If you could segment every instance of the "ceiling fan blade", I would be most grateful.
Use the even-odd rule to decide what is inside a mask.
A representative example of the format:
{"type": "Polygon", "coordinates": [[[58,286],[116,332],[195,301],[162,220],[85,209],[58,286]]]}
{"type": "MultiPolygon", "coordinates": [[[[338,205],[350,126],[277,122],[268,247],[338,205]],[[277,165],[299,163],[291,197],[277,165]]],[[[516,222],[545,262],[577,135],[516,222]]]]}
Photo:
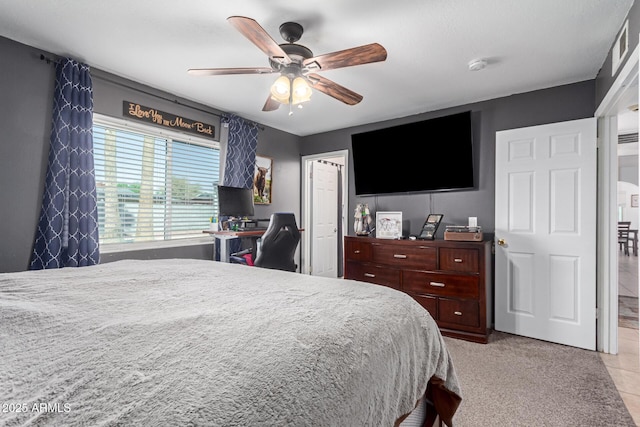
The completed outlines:
{"type": "Polygon", "coordinates": [[[254,67],[252,68],[211,68],[193,69],[189,69],[187,72],[192,75],[199,76],[231,75],[256,74],[269,74],[275,72],[272,68],[266,67],[254,67]]]}
{"type": "Polygon", "coordinates": [[[317,74],[309,74],[307,77],[312,84],[312,88],[313,88],[342,102],[349,105],[354,105],[359,103],[363,98],[362,96],[351,90],[317,74]]]}
{"type": "Polygon", "coordinates": [[[292,62],[290,57],[287,54],[256,21],[248,17],[236,16],[232,16],[226,19],[241,33],[268,56],[273,60],[284,64],[288,64],[292,62]]]}
{"type": "Polygon", "coordinates": [[[377,43],[370,44],[344,50],[309,58],[303,61],[303,65],[311,70],[315,69],[320,70],[327,70],[352,66],[383,61],[387,59],[387,52],[384,47],[377,43]]]}
{"type": "Polygon", "coordinates": [[[262,111],[273,111],[278,109],[281,103],[276,100],[275,100],[270,94],[263,107],[262,111]]]}

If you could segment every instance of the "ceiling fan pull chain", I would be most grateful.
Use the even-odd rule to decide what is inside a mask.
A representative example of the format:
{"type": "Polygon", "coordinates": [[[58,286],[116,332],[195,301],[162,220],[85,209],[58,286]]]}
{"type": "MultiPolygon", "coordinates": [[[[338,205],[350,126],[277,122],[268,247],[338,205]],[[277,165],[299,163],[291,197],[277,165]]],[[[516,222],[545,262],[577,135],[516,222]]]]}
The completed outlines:
{"type": "Polygon", "coordinates": [[[288,115],[291,116],[293,115],[292,107],[293,103],[293,80],[291,79],[289,79],[290,86],[289,95],[289,111],[288,115]]]}

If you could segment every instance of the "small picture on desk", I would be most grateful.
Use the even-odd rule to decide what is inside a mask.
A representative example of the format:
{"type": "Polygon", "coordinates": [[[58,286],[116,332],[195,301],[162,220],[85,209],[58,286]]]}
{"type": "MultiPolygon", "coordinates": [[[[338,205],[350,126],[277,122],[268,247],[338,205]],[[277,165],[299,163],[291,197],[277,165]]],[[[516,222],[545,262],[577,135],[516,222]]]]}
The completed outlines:
{"type": "Polygon", "coordinates": [[[254,189],[254,204],[271,204],[272,196],[272,174],[273,162],[272,158],[256,155],[255,165],[254,182],[253,191],[254,189]]]}
{"type": "Polygon", "coordinates": [[[637,194],[632,194],[631,197],[631,207],[638,207],[639,205],[639,199],[638,201],[639,195],[637,194]]]}

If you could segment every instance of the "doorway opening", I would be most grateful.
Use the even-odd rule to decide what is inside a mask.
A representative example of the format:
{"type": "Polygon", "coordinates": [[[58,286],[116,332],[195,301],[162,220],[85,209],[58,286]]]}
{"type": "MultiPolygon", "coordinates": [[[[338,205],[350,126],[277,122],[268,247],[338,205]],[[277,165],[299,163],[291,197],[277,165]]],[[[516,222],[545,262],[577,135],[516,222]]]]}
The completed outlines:
{"type": "Polygon", "coordinates": [[[348,150],[336,151],[302,156],[302,219],[305,230],[305,235],[302,241],[301,270],[302,274],[342,277],[343,273],[342,257],[343,253],[343,236],[347,234],[348,221],[346,215],[348,204],[348,150]]]}
{"type": "Polygon", "coordinates": [[[639,181],[640,177],[639,164],[638,133],[639,122],[638,117],[638,77],[627,87],[619,104],[617,119],[618,136],[617,145],[617,157],[618,161],[617,176],[617,223],[628,224],[630,230],[619,234],[618,257],[618,323],[619,327],[638,329],[638,297],[639,293],[638,276],[638,229],[640,225],[638,196],[640,192],[639,181]]]}
{"type": "MultiPolygon", "coordinates": [[[[621,219],[620,204],[623,198],[619,193],[619,143],[621,132],[624,132],[626,116],[630,111],[628,107],[638,104],[638,64],[639,60],[638,47],[636,47],[594,114],[598,119],[599,148],[598,173],[598,259],[598,307],[599,313],[597,331],[597,350],[607,353],[618,354],[619,300],[620,281],[619,268],[619,257],[625,254],[619,255],[618,232],[618,223],[621,219]]],[[[638,117],[637,113],[630,116],[630,120],[637,133],[638,117]]],[[[628,203],[625,198],[624,203],[631,204],[631,194],[628,203]]],[[[638,225],[637,212],[634,219],[638,225]]],[[[635,288],[638,289],[637,274],[635,288]]],[[[634,154],[637,160],[638,154],[634,154]]]]}

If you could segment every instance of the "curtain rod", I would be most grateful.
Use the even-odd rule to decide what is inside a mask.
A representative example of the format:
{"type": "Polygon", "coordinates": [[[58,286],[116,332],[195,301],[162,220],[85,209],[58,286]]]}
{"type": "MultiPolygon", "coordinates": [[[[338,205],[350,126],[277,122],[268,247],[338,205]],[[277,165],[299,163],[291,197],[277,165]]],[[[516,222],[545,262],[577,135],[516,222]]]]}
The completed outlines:
{"type": "Polygon", "coordinates": [[[318,159],[317,162],[323,163],[341,168],[344,166],[342,165],[325,159],[318,159]]]}
{"type": "MultiPolygon", "coordinates": [[[[222,119],[224,115],[216,113],[197,107],[192,106],[179,101],[178,99],[173,99],[156,94],[118,81],[97,75],[92,77],[96,78],[105,82],[110,83],[154,97],[182,106],[208,114],[218,117],[222,119]]],[[[42,54],[39,57],[48,64],[59,62],[42,54]]],[[[260,130],[266,129],[261,125],[255,122],[246,120],[256,126],[260,130]]]]}
{"type": "Polygon", "coordinates": [[[40,56],[40,60],[42,60],[46,62],[47,64],[51,64],[52,63],[57,64],[58,61],[45,56],[46,55],[42,54],[40,56]]]}

